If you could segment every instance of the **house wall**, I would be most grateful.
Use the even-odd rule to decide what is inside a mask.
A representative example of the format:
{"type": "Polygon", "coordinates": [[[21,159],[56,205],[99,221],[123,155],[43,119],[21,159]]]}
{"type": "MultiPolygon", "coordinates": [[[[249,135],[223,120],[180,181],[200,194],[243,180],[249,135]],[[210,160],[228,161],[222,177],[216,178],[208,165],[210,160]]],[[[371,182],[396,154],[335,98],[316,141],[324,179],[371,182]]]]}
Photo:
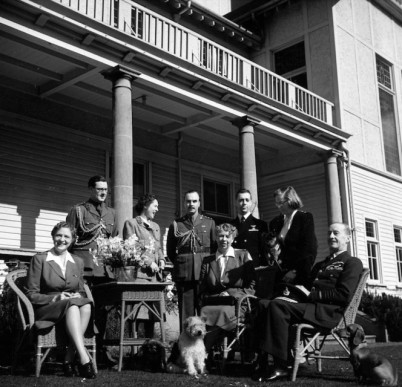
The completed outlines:
{"type": "Polygon", "coordinates": [[[347,146],[353,163],[351,174],[353,205],[355,224],[355,236],[358,256],[367,267],[367,242],[365,228],[365,219],[376,220],[379,240],[379,281],[369,280],[370,284],[380,290],[401,294],[401,285],[398,281],[393,230],[393,226],[401,226],[402,214],[401,210],[402,200],[402,177],[386,173],[376,69],[376,53],[392,64],[395,94],[394,101],[401,150],[400,129],[402,125],[401,104],[402,98],[402,25],[392,17],[366,0],[344,0],[333,2],[332,10],[338,84],[340,124],[342,129],[354,135],[349,139],[347,146]]]}
{"type": "Polygon", "coordinates": [[[380,286],[383,291],[395,290],[402,296],[402,283],[398,281],[398,273],[396,263],[396,256],[393,230],[394,226],[398,227],[402,227],[402,208],[401,204],[402,192],[402,184],[399,182],[355,165],[351,169],[352,179],[352,189],[354,201],[355,231],[359,258],[363,261],[364,266],[368,267],[367,250],[367,241],[365,227],[365,219],[377,222],[378,234],[380,269],[380,277],[379,281],[368,280],[369,284],[380,286]]]}
{"type": "MultiPolygon", "coordinates": [[[[381,126],[381,122],[376,69],[376,53],[393,65],[395,92],[395,107],[401,106],[402,100],[402,82],[401,78],[402,64],[402,25],[381,10],[365,0],[343,0],[334,3],[333,10],[334,33],[337,55],[337,67],[341,122],[341,127],[353,135],[348,144],[352,159],[380,171],[386,171],[381,126]]],[[[395,118],[400,129],[402,125],[402,116],[399,112],[395,118]]]]}

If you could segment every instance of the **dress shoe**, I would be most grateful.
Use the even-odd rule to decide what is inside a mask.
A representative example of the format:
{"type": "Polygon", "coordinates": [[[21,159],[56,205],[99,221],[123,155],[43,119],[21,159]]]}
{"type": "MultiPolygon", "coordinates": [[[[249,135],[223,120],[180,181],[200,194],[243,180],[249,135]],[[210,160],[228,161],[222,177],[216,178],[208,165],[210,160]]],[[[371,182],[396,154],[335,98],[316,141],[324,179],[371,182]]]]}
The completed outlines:
{"type": "Polygon", "coordinates": [[[288,371],[284,369],[280,368],[274,368],[272,372],[265,376],[260,377],[258,380],[260,382],[269,382],[277,380],[288,376],[288,371]]]}
{"type": "Polygon", "coordinates": [[[66,377],[70,377],[75,376],[76,373],[73,364],[69,362],[65,362],[64,364],[63,362],[63,372],[66,377]]]}
{"type": "Polygon", "coordinates": [[[96,375],[94,371],[92,363],[89,360],[89,362],[82,365],[79,365],[79,375],[84,378],[88,379],[92,379],[96,378],[96,375]]]}

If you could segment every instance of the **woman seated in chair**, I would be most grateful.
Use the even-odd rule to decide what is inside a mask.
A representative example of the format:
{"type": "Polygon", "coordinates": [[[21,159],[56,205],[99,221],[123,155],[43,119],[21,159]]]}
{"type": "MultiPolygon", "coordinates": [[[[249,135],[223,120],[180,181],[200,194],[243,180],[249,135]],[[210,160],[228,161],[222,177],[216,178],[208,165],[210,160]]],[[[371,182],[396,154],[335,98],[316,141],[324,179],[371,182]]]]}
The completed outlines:
{"type": "MultiPolygon", "coordinates": [[[[204,340],[207,352],[211,349],[215,342],[224,336],[226,332],[232,331],[236,326],[236,322],[235,305],[236,301],[246,295],[254,295],[255,275],[253,262],[251,257],[247,250],[241,250],[233,249],[232,244],[237,232],[236,228],[232,225],[225,223],[216,227],[216,233],[218,245],[218,249],[215,254],[205,257],[202,264],[200,281],[200,292],[201,302],[203,306],[201,310],[201,317],[205,319],[208,333],[206,335],[204,340]]],[[[243,309],[240,313],[244,313],[243,309]]]]}
{"type": "Polygon", "coordinates": [[[75,230],[67,222],[59,222],[53,229],[51,233],[54,245],[52,249],[46,252],[35,255],[32,259],[28,273],[26,295],[33,305],[35,313],[35,325],[37,329],[46,329],[58,324],[65,324],[66,331],[69,339],[69,344],[65,356],[63,369],[66,376],[74,376],[74,371],[73,363],[76,352],[80,363],[78,368],[80,376],[86,378],[95,378],[95,373],[89,356],[84,345],[84,334],[90,322],[93,305],[91,300],[86,297],[84,289],[83,272],[83,261],[78,257],[71,255],[68,251],[75,239],[75,230]]]}

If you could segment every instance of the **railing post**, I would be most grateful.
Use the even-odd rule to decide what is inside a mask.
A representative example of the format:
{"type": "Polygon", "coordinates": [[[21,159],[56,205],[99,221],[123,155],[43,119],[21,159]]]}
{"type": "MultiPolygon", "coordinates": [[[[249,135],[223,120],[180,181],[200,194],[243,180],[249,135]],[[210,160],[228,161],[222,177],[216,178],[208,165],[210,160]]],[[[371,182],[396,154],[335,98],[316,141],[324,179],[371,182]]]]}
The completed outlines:
{"type": "Polygon", "coordinates": [[[330,125],[334,124],[333,123],[333,108],[332,104],[325,102],[326,110],[326,123],[330,125]]]}
{"type": "Polygon", "coordinates": [[[295,85],[291,84],[292,83],[287,83],[288,89],[288,101],[289,105],[291,108],[295,108],[296,106],[296,89],[295,85]]]}
{"type": "Polygon", "coordinates": [[[251,64],[242,60],[238,62],[240,63],[239,64],[242,69],[242,85],[250,89],[253,89],[251,83],[251,70],[252,72],[251,64]],[[249,81],[249,86],[248,84],[249,81]]]}

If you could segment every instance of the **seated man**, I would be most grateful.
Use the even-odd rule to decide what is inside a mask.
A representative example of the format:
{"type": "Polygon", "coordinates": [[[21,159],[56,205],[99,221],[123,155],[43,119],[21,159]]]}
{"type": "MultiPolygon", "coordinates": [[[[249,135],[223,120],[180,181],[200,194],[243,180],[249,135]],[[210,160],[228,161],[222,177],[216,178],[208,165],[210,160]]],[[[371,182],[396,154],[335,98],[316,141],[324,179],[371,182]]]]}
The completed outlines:
{"type": "Polygon", "coordinates": [[[347,250],[347,245],[352,234],[348,225],[341,223],[334,223],[329,227],[328,236],[328,242],[330,254],[325,260],[318,263],[313,267],[310,280],[307,302],[300,303],[287,301],[283,299],[265,300],[259,300],[256,330],[263,336],[259,337],[260,349],[260,371],[252,377],[261,382],[271,381],[288,376],[288,357],[290,352],[289,329],[294,324],[305,322],[320,328],[333,328],[339,321],[345,308],[352,297],[356,288],[363,269],[362,262],[357,258],[351,257],[347,250]],[[274,368],[267,372],[268,354],[272,354],[274,361],[274,368]]]}

